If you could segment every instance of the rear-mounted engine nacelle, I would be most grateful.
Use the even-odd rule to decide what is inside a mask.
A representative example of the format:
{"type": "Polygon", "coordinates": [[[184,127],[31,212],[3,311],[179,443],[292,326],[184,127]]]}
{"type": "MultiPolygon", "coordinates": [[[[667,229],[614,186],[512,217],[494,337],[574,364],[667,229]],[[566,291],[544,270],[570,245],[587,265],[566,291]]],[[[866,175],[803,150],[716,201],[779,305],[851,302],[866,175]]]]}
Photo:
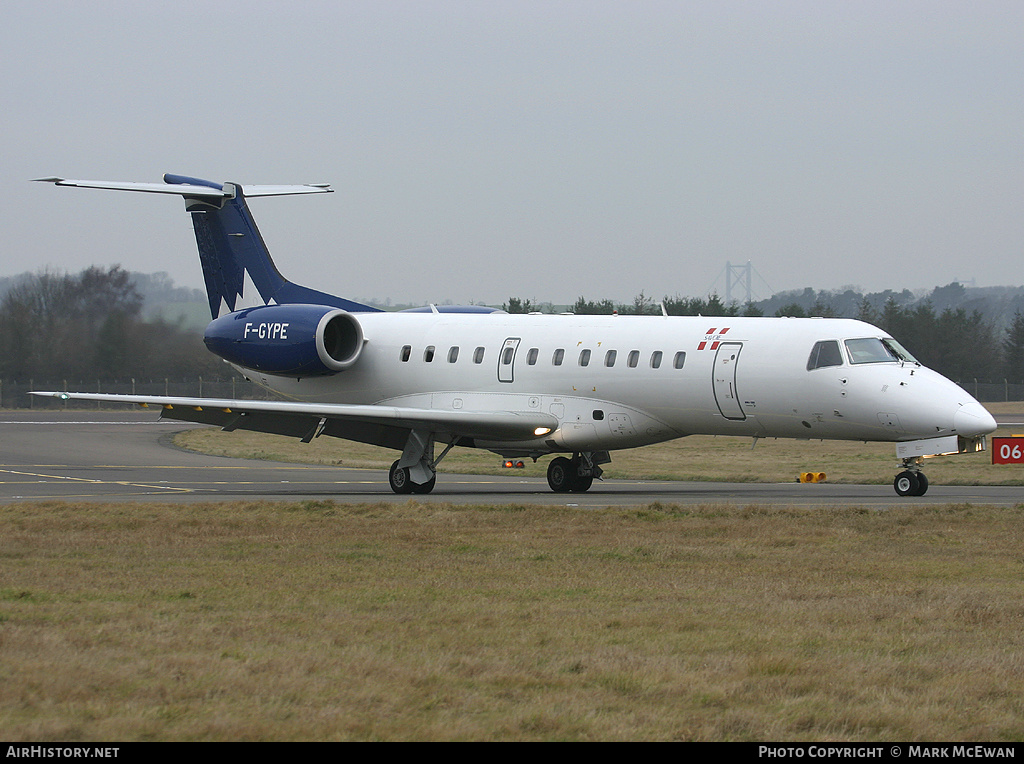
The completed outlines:
{"type": "Polygon", "coordinates": [[[266,373],[300,377],[333,374],[351,367],[360,355],[364,340],[360,324],[352,314],[330,307],[311,305],[267,305],[227,314],[211,322],[206,328],[204,340],[208,348],[217,355],[234,364],[266,373]]]}

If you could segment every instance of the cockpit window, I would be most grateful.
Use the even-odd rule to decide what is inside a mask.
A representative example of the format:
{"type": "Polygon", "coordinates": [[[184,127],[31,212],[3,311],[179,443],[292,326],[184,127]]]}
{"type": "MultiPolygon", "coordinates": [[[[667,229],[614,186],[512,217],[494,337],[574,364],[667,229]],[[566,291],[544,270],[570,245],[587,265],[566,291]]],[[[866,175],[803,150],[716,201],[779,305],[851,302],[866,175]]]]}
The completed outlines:
{"type": "Polygon", "coordinates": [[[893,339],[865,338],[845,340],[845,344],[852,364],[904,362],[918,363],[915,358],[893,339]]]}
{"type": "Polygon", "coordinates": [[[902,345],[892,338],[887,338],[882,340],[887,349],[896,356],[899,360],[920,365],[920,362],[907,351],[902,345]]]}
{"type": "Polygon", "coordinates": [[[818,341],[812,349],[807,365],[807,371],[819,368],[838,366],[842,365],[843,361],[838,341],[834,340],[818,341]]]}
{"type": "Polygon", "coordinates": [[[885,346],[879,338],[864,338],[846,340],[845,344],[852,364],[893,362],[898,360],[885,346]]]}

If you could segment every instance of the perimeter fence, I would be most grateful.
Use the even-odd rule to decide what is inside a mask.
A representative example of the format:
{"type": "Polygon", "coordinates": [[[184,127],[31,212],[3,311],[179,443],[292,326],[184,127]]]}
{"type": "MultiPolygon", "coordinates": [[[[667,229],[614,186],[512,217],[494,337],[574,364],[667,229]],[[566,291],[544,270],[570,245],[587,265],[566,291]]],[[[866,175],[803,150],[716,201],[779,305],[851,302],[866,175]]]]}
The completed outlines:
{"type": "Polygon", "coordinates": [[[995,402],[1024,401],[1024,382],[1010,382],[1006,380],[996,381],[980,381],[975,378],[970,380],[962,380],[957,382],[962,388],[969,392],[978,400],[982,402],[995,402]]]}

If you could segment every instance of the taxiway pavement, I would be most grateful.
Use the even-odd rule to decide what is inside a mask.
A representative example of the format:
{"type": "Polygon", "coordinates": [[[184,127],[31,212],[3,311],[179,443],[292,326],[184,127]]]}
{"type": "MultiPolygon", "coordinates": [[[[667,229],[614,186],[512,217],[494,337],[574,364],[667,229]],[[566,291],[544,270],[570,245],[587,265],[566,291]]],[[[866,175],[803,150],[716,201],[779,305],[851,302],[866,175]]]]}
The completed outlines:
{"type": "Polygon", "coordinates": [[[655,502],[681,504],[713,503],[812,506],[904,506],[908,504],[965,503],[1009,506],[1021,502],[1022,490],[1019,486],[931,486],[926,497],[896,497],[890,485],[784,484],[611,480],[599,482],[586,494],[554,494],[543,479],[516,475],[486,476],[440,474],[433,494],[401,497],[390,492],[386,471],[328,466],[290,464],[210,456],[184,451],[171,445],[172,434],[193,425],[158,420],[152,411],[0,411],[0,504],[21,501],[185,502],[241,500],[331,500],[343,502],[439,502],[485,504],[526,503],[586,507],[629,506],[655,502]]]}

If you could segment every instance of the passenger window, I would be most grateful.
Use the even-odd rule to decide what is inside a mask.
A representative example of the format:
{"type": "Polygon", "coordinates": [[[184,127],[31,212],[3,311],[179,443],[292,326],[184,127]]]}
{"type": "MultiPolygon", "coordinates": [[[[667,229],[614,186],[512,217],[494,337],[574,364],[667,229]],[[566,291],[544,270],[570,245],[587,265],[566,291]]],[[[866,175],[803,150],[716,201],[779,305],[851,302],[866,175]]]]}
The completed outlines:
{"type": "Polygon", "coordinates": [[[674,369],[683,369],[685,362],[686,353],[682,351],[675,353],[674,360],[674,369]]]}
{"type": "Polygon", "coordinates": [[[554,351],[552,359],[552,363],[554,366],[558,366],[562,365],[564,357],[564,349],[559,348],[554,351]]]}
{"type": "Polygon", "coordinates": [[[591,354],[591,349],[585,349],[581,351],[579,358],[579,364],[581,367],[585,367],[589,365],[591,354]]]}
{"type": "Polygon", "coordinates": [[[484,347],[477,347],[475,351],[473,360],[475,364],[482,364],[484,357],[484,347]]]}
{"type": "Polygon", "coordinates": [[[423,355],[424,362],[429,363],[433,361],[435,350],[435,346],[427,346],[424,352],[424,357],[423,355]]]}
{"type": "Polygon", "coordinates": [[[812,349],[807,365],[807,371],[819,368],[839,366],[842,365],[842,357],[838,342],[833,340],[817,342],[812,349]]]}
{"type": "Polygon", "coordinates": [[[660,368],[661,363],[663,355],[662,351],[654,351],[651,357],[650,364],[651,368],[656,369],[660,368]]]}
{"type": "Polygon", "coordinates": [[[605,361],[605,365],[610,368],[614,367],[616,360],[617,354],[617,350],[609,350],[606,354],[605,361]]]}
{"type": "Polygon", "coordinates": [[[459,346],[452,346],[449,351],[448,358],[448,363],[456,363],[459,355],[459,346]]]}
{"type": "Polygon", "coordinates": [[[531,348],[528,354],[527,361],[528,365],[536,365],[538,358],[539,352],[538,348],[531,348]]]}
{"type": "Polygon", "coordinates": [[[511,347],[506,347],[503,351],[501,361],[502,365],[510,365],[513,359],[515,348],[511,347]]]}
{"type": "Polygon", "coordinates": [[[635,368],[637,367],[640,355],[640,350],[634,350],[629,353],[627,361],[627,365],[631,368],[635,368]]]}
{"type": "Polygon", "coordinates": [[[400,355],[400,360],[403,362],[408,362],[411,356],[411,346],[406,345],[402,347],[400,355]]]}

